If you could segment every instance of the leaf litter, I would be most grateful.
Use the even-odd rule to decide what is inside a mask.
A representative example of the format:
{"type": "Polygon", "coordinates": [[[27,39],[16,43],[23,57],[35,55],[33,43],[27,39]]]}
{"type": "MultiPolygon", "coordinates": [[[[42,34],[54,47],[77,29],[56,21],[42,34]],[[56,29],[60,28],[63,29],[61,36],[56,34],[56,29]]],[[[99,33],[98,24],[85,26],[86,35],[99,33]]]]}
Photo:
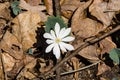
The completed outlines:
{"type": "MultiPolygon", "coordinates": [[[[13,80],[13,79],[20,80],[27,80],[25,79],[31,80],[39,78],[41,80],[40,78],[45,78],[43,77],[44,76],[40,77],[39,76],[45,73],[50,70],[50,69],[56,65],[56,60],[54,55],[45,53],[44,48],[47,44],[41,42],[45,42],[45,40],[40,34],[45,32],[44,25],[47,20],[49,16],[53,15],[54,11],[53,4],[52,0],[20,0],[20,2],[19,6],[23,11],[20,12],[17,16],[13,16],[12,11],[10,8],[10,3],[9,1],[2,3],[0,3],[0,44],[1,60],[0,65],[2,69],[0,69],[0,76],[1,80],[5,77],[6,79],[13,80]],[[42,46],[33,46],[39,42],[42,46]],[[30,49],[34,52],[31,54],[28,53],[29,49],[30,49]],[[36,31],[40,29],[43,31],[39,31],[38,32],[36,31]]],[[[73,0],[75,1],[67,0],[60,0],[61,10],[63,20],[72,28],[72,32],[76,39],[75,40],[72,44],[76,48],[83,43],[100,36],[107,32],[108,32],[114,27],[113,24],[117,24],[114,20],[116,13],[120,15],[119,13],[120,7],[119,8],[120,2],[119,0],[107,0],[109,1],[101,0],[87,0],[89,1],[83,0],[73,0]],[[108,29],[108,31],[105,30],[108,29]]],[[[68,80],[66,79],[72,80],[73,78],[76,80],[80,80],[78,79],[85,80],[93,80],[91,79],[98,80],[108,80],[116,78],[120,79],[119,75],[116,70],[115,72],[114,66],[108,65],[106,61],[108,56],[105,56],[106,54],[109,55],[109,51],[112,49],[117,47],[117,43],[116,45],[113,41],[112,36],[109,36],[102,40],[79,51],[77,55],[70,60],[64,63],[62,67],[62,71],[60,72],[64,72],[72,70],[76,70],[80,68],[84,67],[90,64],[95,63],[101,60],[103,62],[101,62],[97,65],[93,66],[94,69],[91,70],[92,67],[85,70],[83,70],[79,72],[73,73],[74,76],[70,75],[62,76],[61,79],[64,80],[68,80]],[[109,71],[112,77],[111,78],[107,78],[103,75],[109,71]],[[97,72],[95,73],[91,73],[95,71],[97,72]]],[[[50,78],[54,79],[56,78],[52,77],[50,78]]],[[[55,73],[50,73],[53,74],[55,73]]]]}

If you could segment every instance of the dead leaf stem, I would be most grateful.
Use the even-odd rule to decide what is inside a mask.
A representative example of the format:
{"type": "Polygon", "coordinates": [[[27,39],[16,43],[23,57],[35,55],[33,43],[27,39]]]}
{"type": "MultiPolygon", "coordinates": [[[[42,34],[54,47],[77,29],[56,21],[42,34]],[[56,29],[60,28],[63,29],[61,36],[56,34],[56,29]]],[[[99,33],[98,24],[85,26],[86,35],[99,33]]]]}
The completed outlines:
{"type": "Polygon", "coordinates": [[[96,42],[103,40],[105,38],[111,35],[112,34],[117,31],[120,30],[120,25],[118,25],[117,27],[111,30],[110,32],[108,32],[100,36],[95,38],[95,39],[89,40],[89,41],[81,43],[78,48],[71,53],[69,52],[66,53],[69,54],[69,55],[66,56],[63,60],[60,61],[57,65],[53,67],[51,70],[45,73],[44,76],[48,76],[49,75],[50,76],[50,73],[51,73],[60,67],[64,62],[68,61],[69,59],[76,55],[77,53],[86,47],[96,43],[96,42]],[[70,53],[70,54],[69,53],[70,53]]]}

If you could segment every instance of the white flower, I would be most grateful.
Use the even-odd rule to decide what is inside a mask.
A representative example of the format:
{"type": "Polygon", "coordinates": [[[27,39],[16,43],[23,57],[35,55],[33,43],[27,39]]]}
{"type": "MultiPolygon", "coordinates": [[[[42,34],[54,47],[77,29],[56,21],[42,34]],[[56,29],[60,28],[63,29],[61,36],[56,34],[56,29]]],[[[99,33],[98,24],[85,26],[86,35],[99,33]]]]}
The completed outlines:
{"type": "Polygon", "coordinates": [[[71,28],[66,28],[68,29],[62,28],[60,31],[60,26],[57,22],[55,25],[55,31],[51,30],[50,33],[46,33],[43,35],[45,39],[46,38],[47,38],[46,43],[50,45],[47,47],[45,52],[47,53],[51,51],[53,48],[53,53],[58,60],[60,57],[60,50],[65,51],[63,52],[67,52],[67,50],[72,51],[70,50],[74,50],[74,47],[71,45],[65,42],[69,42],[74,40],[75,38],[71,36],[69,36],[70,32],[71,32],[71,28]]]}

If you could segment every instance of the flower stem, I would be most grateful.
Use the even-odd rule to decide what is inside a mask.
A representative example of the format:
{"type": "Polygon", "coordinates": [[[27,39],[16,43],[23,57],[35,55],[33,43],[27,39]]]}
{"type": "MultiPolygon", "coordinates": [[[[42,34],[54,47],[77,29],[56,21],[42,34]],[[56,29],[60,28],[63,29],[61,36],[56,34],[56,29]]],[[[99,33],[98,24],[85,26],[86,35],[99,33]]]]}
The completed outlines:
{"type": "MultiPolygon", "coordinates": [[[[61,75],[60,77],[61,71],[61,67],[59,67],[56,71],[56,80],[61,80],[61,75]]],[[[62,60],[61,59],[62,58],[57,59],[57,63],[58,63],[62,60]]]]}

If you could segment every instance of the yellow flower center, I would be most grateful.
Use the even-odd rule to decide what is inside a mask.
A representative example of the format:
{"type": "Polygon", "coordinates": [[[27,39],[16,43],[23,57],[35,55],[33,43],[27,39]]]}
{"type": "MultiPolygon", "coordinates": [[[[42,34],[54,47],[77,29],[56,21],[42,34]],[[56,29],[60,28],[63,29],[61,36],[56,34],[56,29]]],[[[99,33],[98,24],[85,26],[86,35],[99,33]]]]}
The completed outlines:
{"type": "Polygon", "coordinates": [[[60,38],[56,38],[55,42],[57,43],[61,42],[61,39],[60,38]]]}

